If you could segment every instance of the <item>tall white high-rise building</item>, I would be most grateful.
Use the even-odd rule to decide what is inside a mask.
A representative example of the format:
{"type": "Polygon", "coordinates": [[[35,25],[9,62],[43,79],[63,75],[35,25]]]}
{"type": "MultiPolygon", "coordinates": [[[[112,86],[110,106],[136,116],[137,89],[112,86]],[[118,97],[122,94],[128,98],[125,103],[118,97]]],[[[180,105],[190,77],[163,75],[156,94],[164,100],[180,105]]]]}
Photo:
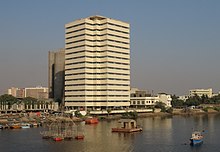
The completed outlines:
{"type": "Polygon", "coordinates": [[[92,16],[86,18],[80,19],[72,22],[65,25],[65,51],[66,49],[65,58],[65,107],[70,109],[83,108],[96,109],[100,108],[102,109],[118,107],[126,107],[130,105],[130,31],[130,27],[128,23],[113,19],[100,16],[92,16]]]}

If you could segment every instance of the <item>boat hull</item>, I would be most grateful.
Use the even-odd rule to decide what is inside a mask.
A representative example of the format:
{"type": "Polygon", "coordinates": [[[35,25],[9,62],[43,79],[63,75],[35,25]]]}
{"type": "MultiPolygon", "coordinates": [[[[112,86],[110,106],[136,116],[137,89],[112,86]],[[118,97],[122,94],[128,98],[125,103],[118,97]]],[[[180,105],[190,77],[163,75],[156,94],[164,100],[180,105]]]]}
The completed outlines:
{"type": "Polygon", "coordinates": [[[61,137],[54,137],[53,140],[56,141],[62,141],[64,139],[61,137]]]}
{"type": "Polygon", "coordinates": [[[75,139],[80,140],[84,139],[84,135],[79,135],[75,136],[75,139]]]}
{"type": "Polygon", "coordinates": [[[85,124],[98,124],[98,119],[96,118],[90,118],[85,120],[85,124]]]}
{"type": "Polygon", "coordinates": [[[136,132],[142,131],[142,128],[133,128],[129,129],[121,128],[112,128],[112,132],[123,132],[127,133],[136,132]]]}
{"type": "Polygon", "coordinates": [[[199,145],[203,143],[203,140],[201,139],[190,139],[190,145],[193,145],[191,146],[195,145],[199,145]]]}
{"type": "Polygon", "coordinates": [[[21,126],[22,129],[26,129],[31,127],[30,126],[21,126]]]}
{"type": "Polygon", "coordinates": [[[12,129],[21,129],[21,126],[17,125],[14,125],[9,127],[12,129]]]}

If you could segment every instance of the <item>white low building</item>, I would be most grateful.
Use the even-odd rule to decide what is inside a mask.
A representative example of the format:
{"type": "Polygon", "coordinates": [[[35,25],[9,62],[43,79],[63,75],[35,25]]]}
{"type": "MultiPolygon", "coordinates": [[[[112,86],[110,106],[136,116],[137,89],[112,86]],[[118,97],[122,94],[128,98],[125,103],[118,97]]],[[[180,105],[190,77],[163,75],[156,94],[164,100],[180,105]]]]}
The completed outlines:
{"type": "Polygon", "coordinates": [[[151,95],[146,93],[146,91],[140,90],[135,90],[135,92],[131,93],[130,102],[131,107],[136,108],[146,108],[150,106],[154,106],[157,102],[161,102],[165,104],[167,108],[172,106],[171,103],[172,100],[171,95],[166,94],[164,93],[160,93],[156,96],[151,96],[151,95]]]}
{"type": "Polygon", "coordinates": [[[210,89],[195,89],[189,90],[189,96],[191,97],[197,95],[200,97],[202,97],[204,95],[209,97],[210,99],[213,95],[212,90],[212,88],[208,88],[210,89]]]}

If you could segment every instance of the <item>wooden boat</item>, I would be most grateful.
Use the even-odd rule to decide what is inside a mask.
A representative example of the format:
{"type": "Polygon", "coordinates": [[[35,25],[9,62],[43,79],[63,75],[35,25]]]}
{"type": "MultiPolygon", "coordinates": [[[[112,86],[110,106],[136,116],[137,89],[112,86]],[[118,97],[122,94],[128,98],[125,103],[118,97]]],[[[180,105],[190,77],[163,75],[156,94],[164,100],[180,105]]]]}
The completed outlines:
{"type": "Polygon", "coordinates": [[[190,139],[190,144],[193,145],[198,145],[203,143],[203,137],[202,133],[198,131],[194,131],[192,134],[192,137],[190,139]]]}
{"type": "Polygon", "coordinates": [[[75,139],[80,140],[84,139],[84,135],[77,135],[76,134],[75,139]]]}
{"type": "Polygon", "coordinates": [[[21,129],[21,125],[19,124],[13,124],[9,126],[11,127],[9,128],[14,129],[21,129]]]}
{"type": "Polygon", "coordinates": [[[92,117],[90,118],[88,118],[85,120],[85,124],[97,124],[99,122],[98,119],[99,118],[92,117]]]}
{"type": "Polygon", "coordinates": [[[52,140],[57,141],[62,141],[64,138],[60,136],[56,136],[52,138],[54,139],[52,140]]]}
{"type": "Polygon", "coordinates": [[[112,128],[112,132],[123,132],[127,133],[136,132],[142,131],[142,128],[137,126],[136,121],[132,119],[120,119],[118,122],[118,124],[116,128],[112,128]]]}

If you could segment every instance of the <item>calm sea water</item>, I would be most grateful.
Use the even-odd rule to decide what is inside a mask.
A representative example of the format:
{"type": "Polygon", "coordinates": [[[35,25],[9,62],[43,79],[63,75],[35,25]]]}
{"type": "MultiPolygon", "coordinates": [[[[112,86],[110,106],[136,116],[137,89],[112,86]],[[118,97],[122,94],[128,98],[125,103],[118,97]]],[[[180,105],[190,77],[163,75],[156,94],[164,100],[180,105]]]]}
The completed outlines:
{"type": "Polygon", "coordinates": [[[96,125],[88,125],[80,124],[84,127],[85,135],[85,140],[78,140],[55,142],[51,140],[46,140],[41,138],[40,132],[43,128],[37,128],[14,130],[0,130],[0,152],[215,152],[220,151],[220,114],[210,114],[208,115],[187,116],[157,117],[140,118],[136,120],[143,128],[142,132],[128,134],[124,133],[112,133],[111,128],[116,126],[117,121],[109,121],[111,122],[103,121],[96,125]],[[204,142],[201,146],[193,147],[189,145],[189,139],[193,130],[204,130],[204,142]]]}

